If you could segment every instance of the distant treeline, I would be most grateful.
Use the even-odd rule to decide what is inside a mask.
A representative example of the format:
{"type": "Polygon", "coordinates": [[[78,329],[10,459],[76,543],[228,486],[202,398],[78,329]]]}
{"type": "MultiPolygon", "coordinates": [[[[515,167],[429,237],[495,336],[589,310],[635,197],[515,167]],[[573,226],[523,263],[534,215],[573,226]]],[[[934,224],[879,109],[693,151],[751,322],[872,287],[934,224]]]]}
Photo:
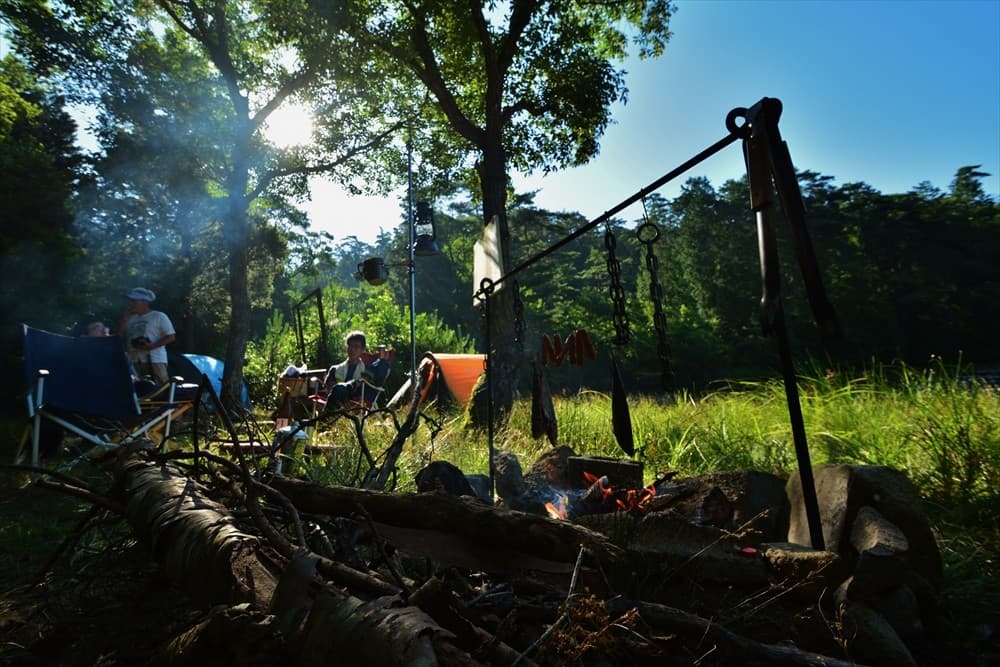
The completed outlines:
{"type": "MultiPolygon", "coordinates": [[[[778,365],[774,342],[762,336],[759,321],[761,283],[756,232],[745,178],[714,188],[706,178],[692,178],[672,201],[652,194],[645,203],[646,218],[604,225],[550,254],[516,276],[522,292],[525,361],[541,354],[543,333],[553,340],[584,328],[595,345],[598,360],[547,368],[555,391],[574,391],[580,387],[608,388],[608,348],[620,350],[630,391],[659,391],[666,370],[680,387],[703,388],[714,381],[771,376],[778,365]],[[609,233],[618,259],[630,340],[623,347],[610,344],[616,333],[608,258],[609,233]],[[645,240],[659,232],[654,243],[640,243],[635,229],[647,222],[645,240]],[[649,266],[656,267],[656,285],[651,285],[649,266]],[[657,331],[657,301],[663,314],[657,331]]],[[[977,167],[961,167],[947,193],[922,183],[906,194],[883,194],[862,182],[833,186],[832,178],[807,171],[799,173],[809,228],[828,296],[838,314],[844,337],[824,345],[809,309],[787,226],[779,226],[783,301],[797,361],[832,368],[901,361],[920,366],[934,357],[989,367],[1000,362],[994,341],[1000,340],[1000,302],[996,266],[1000,244],[1000,204],[983,192],[977,167]]],[[[478,312],[472,308],[472,245],[481,225],[467,205],[436,215],[441,256],[416,258],[417,313],[434,313],[446,328],[479,336],[478,312]]],[[[531,195],[516,198],[509,217],[518,252],[514,265],[537,254],[588,222],[577,213],[552,213],[533,206],[531,195]]],[[[359,261],[369,255],[403,256],[402,233],[379,247],[353,242],[336,250],[340,265],[333,280],[349,290],[358,283],[351,275],[359,261]]],[[[397,303],[407,303],[405,271],[389,280],[397,303]]],[[[420,349],[434,349],[433,333],[418,334],[420,349]]],[[[364,322],[363,313],[350,320],[364,322]]]]}
{"type": "MultiPolygon", "coordinates": [[[[648,196],[643,219],[613,221],[569,243],[518,274],[523,325],[524,390],[529,389],[529,360],[541,356],[543,335],[551,342],[583,329],[593,343],[598,359],[547,367],[554,392],[609,388],[609,350],[618,351],[629,391],[658,393],[668,372],[678,388],[705,389],[720,380],[758,379],[776,373],[775,342],[762,336],[759,321],[761,286],[756,231],[745,180],[727,182],[717,189],[705,178],[692,178],[675,199],[648,196]],[[613,272],[622,290],[624,307],[616,321],[611,294],[613,272]],[[656,240],[646,245],[637,239],[637,226],[655,224],[656,240]],[[618,323],[631,332],[626,345],[612,345],[618,323]],[[608,245],[613,246],[620,270],[609,272],[608,245]]],[[[961,167],[947,193],[922,183],[906,194],[883,194],[862,182],[833,186],[832,178],[805,171],[799,174],[811,233],[828,296],[837,311],[845,337],[825,347],[810,313],[786,226],[779,227],[784,304],[797,362],[831,368],[903,361],[920,367],[933,357],[991,368],[1000,364],[1000,291],[997,287],[996,254],[1000,246],[1000,203],[983,191],[976,167],[961,167]]],[[[158,292],[157,305],[174,317],[179,334],[174,350],[224,355],[226,340],[225,266],[220,262],[218,231],[194,233],[178,221],[146,229],[141,240],[128,232],[128,219],[117,225],[80,223],[80,219],[51,245],[34,241],[8,242],[0,261],[8,287],[3,300],[9,319],[68,333],[79,319],[92,313],[115,323],[126,287],[142,283],[158,292]]],[[[388,284],[373,288],[354,277],[359,262],[370,256],[384,256],[390,264],[406,257],[403,224],[370,245],[352,237],[334,246],[320,234],[258,231],[259,256],[251,257],[251,296],[255,304],[247,366],[248,379],[266,396],[268,378],[289,363],[316,364],[342,355],[342,335],[352,328],[367,329],[372,340],[408,351],[408,274],[404,267],[391,268],[388,284]],[[327,351],[321,355],[315,299],[303,299],[319,287],[323,297],[327,351]],[[290,322],[300,321],[308,347],[302,360],[290,322]]],[[[417,350],[450,351],[481,350],[481,313],[473,304],[472,248],[482,224],[471,201],[459,198],[434,211],[440,255],[416,258],[417,350]]],[[[509,211],[516,266],[589,222],[578,213],[539,210],[530,195],[519,195],[509,211]]],[[[13,398],[20,386],[15,346],[7,345],[7,394],[13,398]]],[[[400,354],[400,366],[408,367],[408,355],[400,354]]]]}

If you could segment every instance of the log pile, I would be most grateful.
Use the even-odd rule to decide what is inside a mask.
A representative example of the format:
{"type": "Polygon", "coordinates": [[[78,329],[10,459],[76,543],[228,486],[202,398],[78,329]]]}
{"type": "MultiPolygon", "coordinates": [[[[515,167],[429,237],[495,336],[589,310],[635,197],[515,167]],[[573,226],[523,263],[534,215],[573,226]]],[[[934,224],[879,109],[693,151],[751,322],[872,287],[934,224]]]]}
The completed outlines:
{"type": "Polygon", "coordinates": [[[789,665],[918,664],[911,650],[933,618],[933,599],[940,581],[940,557],[918,514],[904,510],[906,486],[893,471],[857,469],[816,470],[831,552],[815,552],[800,543],[804,518],[797,516],[795,483],[756,473],[726,473],[685,480],[662,476],[655,501],[626,512],[588,514],[573,521],[551,518],[542,497],[571,490],[563,473],[571,451],[559,447],[522,474],[515,456],[505,452],[498,482],[508,508],[494,506],[473,495],[440,461],[421,483],[437,490],[408,494],[326,486],[278,475],[267,475],[208,453],[163,455],[135,451],[117,461],[115,485],[107,493],[107,507],[119,507],[135,533],[172,580],[211,610],[165,645],[153,664],[208,664],[497,665],[789,665]],[[912,601],[907,613],[892,615],[893,601],[912,601]],[[874,624],[880,636],[865,635],[874,624]],[[433,482],[445,472],[448,483],[433,482]]]}

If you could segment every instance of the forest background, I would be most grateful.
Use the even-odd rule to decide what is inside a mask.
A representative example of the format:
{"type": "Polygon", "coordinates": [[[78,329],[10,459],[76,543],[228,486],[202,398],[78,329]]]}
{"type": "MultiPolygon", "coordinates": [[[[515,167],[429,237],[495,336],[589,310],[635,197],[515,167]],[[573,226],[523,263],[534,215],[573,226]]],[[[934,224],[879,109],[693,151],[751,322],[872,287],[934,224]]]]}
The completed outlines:
{"type": "MultiPolygon", "coordinates": [[[[233,128],[221,94],[226,85],[183,31],[163,28],[128,42],[126,52],[109,48],[116,34],[108,25],[94,23],[94,33],[56,34],[26,30],[17,3],[3,3],[5,17],[25,30],[0,69],[0,208],[4,213],[0,268],[3,343],[2,404],[16,412],[21,384],[17,352],[18,323],[66,333],[91,314],[116,323],[127,289],[139,283],[157,292],[156,307],[170,314],[179,332],[171,351],[226,356],[231,340],[229,238],[217,173],[229,157],[214,139],[233,128]],[[100,102],[98,153],[84,153],[76,143],[76,125],[66,110],[81,101],[100,102]],[[104,50],[79,56],[80,40],[100,38],[104,50]],[[49,61],[37,58],[39,46],[49,48],[49,61]],[[66,75],[71,61],[78,80],[66,75]]],[[[999,365],[1000,311],[994,255],[1000,246],[1000,203],[984,191],[978,165],[955,165],[955,178],[946,192],[922,182],[903,194],[885,194],[861,182],[835,186],[832,178],[800,166],[798,174],[813,240],[827,289],[845,330],[845,339],[824,349],[808,309],[786,232],[782,227],[783,295],[796,359],[833,369],[902,361],[919,367],[934,357],[986,369],[999,365]]],[[[662,305],[676,385],[698,391],[717,381],[774,376],[777,364],[772,343],[761,336],[758,315],[760,285],[756,233],[745,178],[716,184],[699,177],[688,179],[678,197],[647,196],[643,220],[611,220],[518,276],[524,319],[523,362],[538,354],[542,334],[566,335],[583,327],[604,351],[614,334],[605,235],[614,234],[632,339],[622,352],[630,392],[662,393],[655,306],[662,305]],[[659,226],[660,237],[647,249],[633,231],[647,220],[659,226]],[[650,294],[650,264],[660,288],[650,294]]],[[[259,144],[260,152],[275,158],[276,174],[248,209],[246,379],[257,402],[273,401],[275,377],[290,363],[314,366],[340,357],[346,331],[363,328],[372,340],[402,350],[410,348],[407,271],[393,268],[386,286],[371,287],[354,278],[358,263],[373,255],[397,262],[407,256],[406,202],[400,202],[400,226],[369,244],[352,237],[340,243],[310,229],[294,203],[303,196],[304,177],[278,178],[296,157],[259,144]],[[309,295],[322,290],[327,326],[326,349],[320,349],[318,318],[309,295]],[[302,355],[289,324],[301,316],[308,348],[302,355]]],[[[416,344],[418,351],[456,352],[482,350],[482,323],[472,298],[472,246],[482,231],[481,193],[457,175],[440,172],[417,174],[414,199],[433,203],[441,254],[416,260],[416,344]]],[[[541,210],[530,193],[509,193],[507,214],[513,266],[588,223],[580,214],[541,210]]],[[[556,392],[609,387],[606,363],[553,370],[549,380],[556,392]]],[[[399,143],[366,167],[350,162],[345,176],[403,174],[399,143]]],[[[446,151],[429,140],[427,151],[446,151]]]]}

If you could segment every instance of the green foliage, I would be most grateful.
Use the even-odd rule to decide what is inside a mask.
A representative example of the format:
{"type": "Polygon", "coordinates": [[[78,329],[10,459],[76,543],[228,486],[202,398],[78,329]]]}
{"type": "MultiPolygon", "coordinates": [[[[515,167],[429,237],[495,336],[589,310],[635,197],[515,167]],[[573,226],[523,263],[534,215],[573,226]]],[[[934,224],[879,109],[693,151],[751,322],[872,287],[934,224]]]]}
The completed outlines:
{"type": "MultiPolygon", "coordinates": [[[[397,303],[390,292],[380,287],[359,285],[349,288],[339,285],[330,285],[322,292],[326,322],[327,358],[329,363],[339,362],[343,358],[346,335],[351,331],[359,329],[366,333],[369,349],[381,344],[396,350],[395,368],[409,369],[410,334],[408,308],[397,303]]],[[[321,349],[322,338],[317,308],[311,299],[301,300],[297,314],[306,348],[304,359],[294,329],[278,310],[271,314],[264,337],[248,344],[245,376],[252,399],[268,407],[274,402],[277,378],[289,364],[323,369],[321,349]]],[[[415,320],[415,338],[418,358],[424,351],[469,352],[473,351],[473,341],[469,336],[448,326],[434,313],[417,312],[415,320]]],[[[396,371],[386,386],[393,392],[405,378],[405,373],[396,371]]]]}
{"type": "Polygon", "coordinates": [[[971,506],[980,503],[982,508],[995,507],[1000,498],[1000,432],[998,420],[1000,401],[995,391],[972,378],[970,368],[963,368],[961,363],[951,368],[938,359],[927,371],[920,373],[908,367],[903,368],[903,395],[913,415],[908,441],[917,448],[920,459],[914,466],[920,471],[917,480],[934,491],[934,497],[946,505],[971,506]]]}
{"type": "MultiPolygon", "coordinates": [[[[405,258],[406,235],[402,226],[367,244],[353,238],[335,247],[328,236],[311,233],[293,203],[306,192],[305,174],[330,171],[359,191],[379,189],[405,173],[401,138],[414,142],[418,199],[450,200],[449,211],[437,210],[441,255],[416,259],[417,351],[482,347],[482,321],[471,303],[472,245],[482,229],[485,194],[469,159],[483,149],[460,129],[503,147],[508,164],[564,166],[597,145],[608,100],[625,92],[609,65],[627,51],[629,38],[654,56],[664,48],[672,7],[664,2],[597,3],[585,7],[529,2],[490,16],[476,43],[476,9],[433,3],[386,14],[380,22],[364,19],[385,4],[360,2],[342,6],[286,0],[219,4],[219,29],[229,26],[231,64],[161,11],[172,6],[184,22],[216,5],[209,2],[142,5],[114,2],[60,4],[0,2],[17,55],[5,58],[0,86],[0,196],[12,225],[0,243],[7,317],[66,332],[85,311],[115,322],[125,289],[137,283],[152,287],[179,329],[175,350],[236,356],[245,340],[273,351],[250,353],[270,361],[247,371],[254,386],[288,363],[324,364],[340,354],[341,338],[350,328],[369,328],[373,341],[408,350],[408,272],[395,266],[381,292],[355,283],[356,264],[369,256],[405,258]],[[290,100],[314,106],[321,126],[313,146],[284,150],[267,144],[263,129],[268,113],[290,100]],[[326,290],[328,341],[322,344],[316,314],[307,314],[305,352],[290,343],[275,349],[269,322],[276,311],[293,323],[297,299],[317,288],[326,290]],[[93,181],[72,145],[74,128],[62,108],[61,94],[96,104],[99,152],[92,156],[93,181]],[[429,38],[445,81],[425,82],[429,99],[397,93],[431,71],[407,58],[421,34],[429,38]],[[497,83],[489,59],[503,71],[504,126],[490,126],[484,95],[497,83]],[[368,159],[334,150],[348,137],[398,139],[368,159]],[[340,41],[366,26],[354,49],[337,51],[340,41]],[[242,109],[232,90],[246,90],[255,107],[242,109]],[[531,47],[503,55],[503,45],[529,42],[531,47]],[[40,275],[58,291],[30,289],[40,275]],[[231,179],[245,166],[246,188],[231,179]],[[474,123],[456,126],[456,112],[474,123]],[[333,53],[351,53],[343,63],[333,53]]],[[[960,166],[946,193],[921,183],[905,194],[885,195],[860,182],[833,186],[833,177],[805,171],[798,174],[825,283],[849,338],[842,345],[821,351],[785,228],[781,228],[782,292],[795,358],[828,355],[830,366],[862,368],[869,360],[924,366],[931,355],[995,365],[1000,311],[990,249],[1000,244],[1000,202],[983,191],[979,166],[960,166]]],[[[662,234],[653,248],[658,263],[671,365],[680,387],[700,392],[718,378],[768,378],[775,363],[773,342],[759,335],[759,267],[745,178],[714,186],[696,176],[672,202],[651,193],[645,209],[662,234]]],[[[541,334],[565,336],[581,327],[597,342],[599,361],[580,368],[548,369],[556,394],[608,389],[607,355],[612,326],[603,228],[576,239],[519,274],[526,336],[507,377],[527,388],[526,362],[539,352],[541,334]]],[[[633,221],[612,220],[633,336],[623,353],[627,389],[639,393],[660,391],[658,346],[643,247],[635,238],[633,221]]],[[[530,196],[511,193],[501,170],[492,175],[493,195],[509,197],[510,261],[526,260],[587,222],[579,214],[538,209],[530,196]]],[[[493,342],[513,348],[513,310],[499,318],[507,329],[493,342]]]]}

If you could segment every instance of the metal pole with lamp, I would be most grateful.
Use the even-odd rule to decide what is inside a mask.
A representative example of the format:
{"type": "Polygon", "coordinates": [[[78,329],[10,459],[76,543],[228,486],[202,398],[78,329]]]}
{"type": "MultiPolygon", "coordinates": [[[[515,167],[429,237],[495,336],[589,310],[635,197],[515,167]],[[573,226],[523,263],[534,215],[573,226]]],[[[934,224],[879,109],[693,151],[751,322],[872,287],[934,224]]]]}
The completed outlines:
{"type": "MultiPolygon", "coordinates": [[[[433,212],[429,204],[424,201],[417,202],[414,208],[413,168],[412,163],[412,144],[407,140],[407,205],[406,222],[408,229],[407,259],[390,266],[406,266],[408,271],[409,287],[409,316],[411,368],[409,372],[410,386],[417,387],[417,362],[415,328],[415,311],[416,303],[415,280],[415,256],[431,256],[439,253],[433,219],[433,212]]],[[[372,285],[380,285],[386,282],[387,266],[382,257],[372,257],[359,264],[355,277],[372,285]]]]}

